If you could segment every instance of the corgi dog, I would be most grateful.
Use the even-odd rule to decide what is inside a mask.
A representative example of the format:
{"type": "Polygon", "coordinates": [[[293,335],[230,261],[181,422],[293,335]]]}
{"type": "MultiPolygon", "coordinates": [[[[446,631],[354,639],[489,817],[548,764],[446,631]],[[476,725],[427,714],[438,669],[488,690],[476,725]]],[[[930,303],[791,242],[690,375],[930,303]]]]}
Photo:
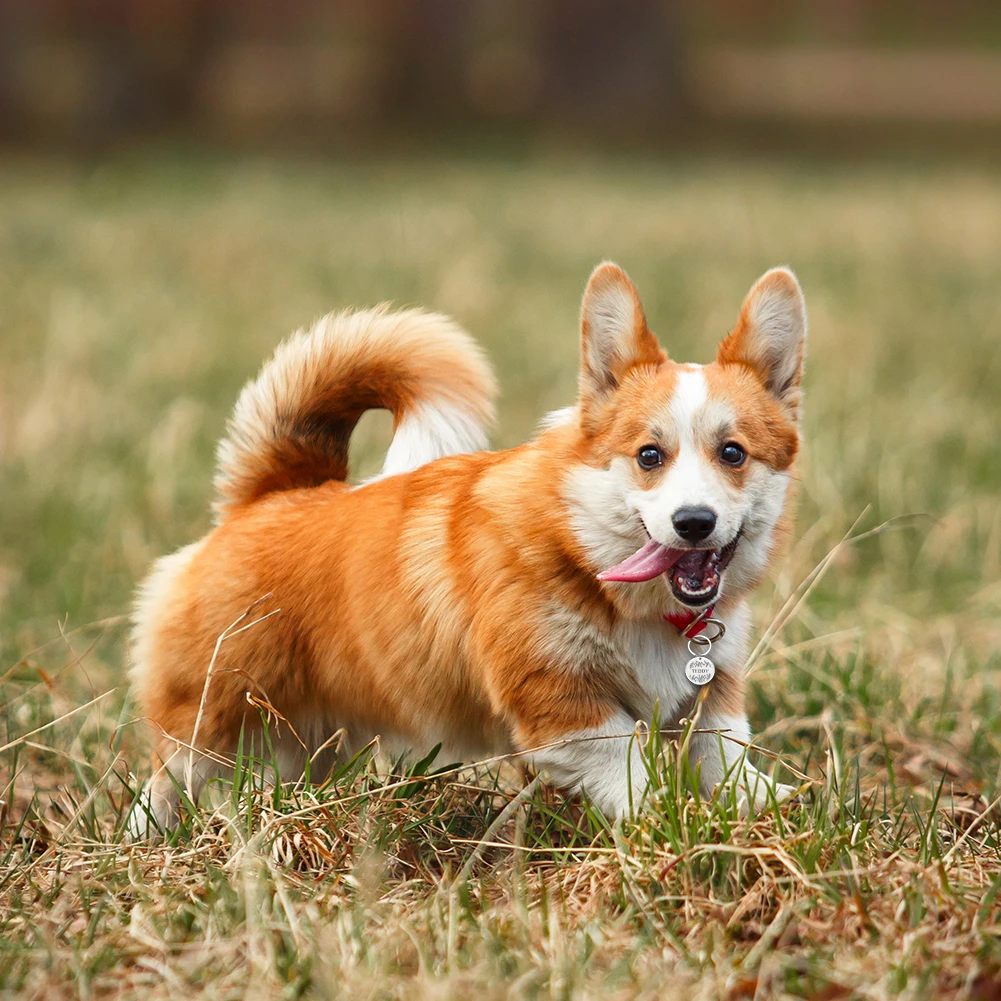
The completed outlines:
{"type": "Polygon", "coordinates": [[[154,737],[154,772],[132,810],[132,832],[141,837],[177,824],[180,788],[195,796],[208,778],[225,773],[240,740],[261,729],[260,704],[278,711],[271,735],[279,779],[298,779],[308,758],[339,730],[340,753],[352,753],[378,737],[381,748],[423,754],[440,743],[442,761],[464,761],[502,753],[524,753],[555,785],[584,793],[609,817],[623,816],[642,801],[646,777],[636,736],[637,720],[672,727],[699,711],[688,749],[707,795],[722,781],[735,783],[746,807],[793,795],[744,759],[749,733],[742,679],[751,623],[746,599],[790,537],[806,328],[804,297],[792,272],[778,267],[757,280],[711,365],[672,362],[649,329],[637,290],[621,268],[606,262],[593,271],[583,296],[578,399],[548,418],[531,442],[504,451],[485,450],[497,385],[482,352],[464,331],[442,315],[382,308],[330,315],[286,341],[242,393],[218,451],[213,528],[204,538],[158,561],[137,596],[131,646],[133,686],[154,737]],[[347,482],[349,438],[361,414],[371,407],[391,410],[395,429],[381,474],[357,486],[347,482]],[[705,626],[715,673],[704,690],[686,674],[692,640],[705,626]]]}

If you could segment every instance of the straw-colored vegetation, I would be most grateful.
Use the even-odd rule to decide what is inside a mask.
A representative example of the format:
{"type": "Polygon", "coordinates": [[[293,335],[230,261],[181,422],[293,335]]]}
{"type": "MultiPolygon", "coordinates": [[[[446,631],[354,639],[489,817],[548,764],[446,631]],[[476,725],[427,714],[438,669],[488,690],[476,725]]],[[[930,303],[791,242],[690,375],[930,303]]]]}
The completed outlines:
{"type": "MultiPolygon", "coordinates": [[[[350,162],[229,161],[160,155],[98,163],[6,162],[0,180],[0,992],[30,998],[137,996],[404,998],[1001,998],[1001,815],[1001,501],[1001,180],[995,172],[916,164],[872,167],[557,158],[528,163],[414,158],[350,162]],[[213,444],[239,388],[284,333],[334,307],[392,299],[451,311],[488,346],[505,387],[497,445],[523,440],[541,413],[572,399],[578,295],[591,265],[616,257],[636,278],[653,325],[674,356],[707,360],[755,276],[776,262],[794,265],[806,290],[812,320],[799,529],[790,557],[755,602],[760,645],[752,664],[750,711],[762,747],[812,780],[800,803],[744,822],[730,801],[695,802],[677,766],[678,744],[649,748],[663,790],[637,823],[610,830],[581,805],[537,786],[516,800],[526,778],[512,766],[377,776],[364,758],[300,787],[257,791],[248,760],[233,787],[219,787],[167,845],[128,847],[121,834],[136,775],[147,767],[125,684],[124,618],[133,586],[152,560],[206,529],[213,444]]],[[[359,469],[372,469],[387,430],[376,420],[360,432],[359,469]]]]}

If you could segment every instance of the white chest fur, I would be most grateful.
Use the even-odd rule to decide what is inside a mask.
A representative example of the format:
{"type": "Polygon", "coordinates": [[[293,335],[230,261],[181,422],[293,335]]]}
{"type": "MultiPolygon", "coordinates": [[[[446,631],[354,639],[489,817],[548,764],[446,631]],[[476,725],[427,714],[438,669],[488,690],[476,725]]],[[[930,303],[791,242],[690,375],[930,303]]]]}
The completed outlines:
{"type": "MultiPolygon", "coordinates": [[[[680,708],[688,706],[699,688],[689,681],[685,673],[685,665],[691,657],[686,641],[675,626],[662,621],[623,622],[615,629],[613,637],[623,661],[635,678],[643,704],[633,707],[645,716],[652,713],[654,704],[659,703],[661,718],[665,721],[674,717],[680,708]]],[[[726,632],[724,637],[712,645],[711,658],[718,670],[734,674],[741,672],[746,655],[750,617],[747,605],[741,604],[727,615],[725,620],[726,632]]]]}
{"type": "MultiPolygon", "coordinates": [[[[687,679],[684,667],[691,655],[677,628],[661,618],[620,623],[610,634],[601,631],[588,619],[564,607],[554,607],[550,613],[542,645],[551,662],[573,672],[612,674],[618,684],[621,703],[599,726],[566,736],[582,738],[562,741],[533,755],[537,766],[564,788],[583,787],[597,804],[610,815],[623,815],[642,797],[646,774],[637,744],[629,739],[637,720],[651,721],[656,708],[663,727],[671,727],[690,710],[699,688],[687,679]]],[[[711,655],[719,673],[741,673],[746,655],[750,615],[746,606],[742,605],[725,617],[726,635],[712,646],[711,655]]],[[[696,734],[691,747],[696,759],[703,759],[702,790],[707,796],[726,772],[719,760],[718,737],[704,738],[696,734]]],[[[745,719],[715,715],[704,721],[706,726],[723,728],[746,742],[748,736],[745,719]]],[[[744,744],[733,743],[738,753],[744,744]]]]}

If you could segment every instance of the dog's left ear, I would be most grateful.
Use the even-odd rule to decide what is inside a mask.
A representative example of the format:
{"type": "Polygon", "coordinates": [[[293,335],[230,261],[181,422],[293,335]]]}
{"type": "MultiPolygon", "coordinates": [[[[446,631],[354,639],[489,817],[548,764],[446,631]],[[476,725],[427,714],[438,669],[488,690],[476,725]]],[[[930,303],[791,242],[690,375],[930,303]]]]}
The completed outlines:
{"type": "Polygon", "coordinates": [[[775,268],[765,273],[752,287],[743,304],[737,326],[718,348],[717,362],[723,365],[740,364],[753,370],[765,387],[783,406],[794,419],[798,419],[801,399],[800,387],[804,362],[807,322],[804,298],[798,282],[792,271],[786,268],[775,268]]]}
{"type": "Polygon", "coordinates": [[[581,363],[579,381],[579,391],[582,414],[586,414],[610,396],[618,387],[631,368],[644,364],[658,365],[666,357],[647,325],[644,311],[635,287],[625,272],[617,264],[606,262],[598,266],[590,277],[583,298],[581,314],[581,363]]]}

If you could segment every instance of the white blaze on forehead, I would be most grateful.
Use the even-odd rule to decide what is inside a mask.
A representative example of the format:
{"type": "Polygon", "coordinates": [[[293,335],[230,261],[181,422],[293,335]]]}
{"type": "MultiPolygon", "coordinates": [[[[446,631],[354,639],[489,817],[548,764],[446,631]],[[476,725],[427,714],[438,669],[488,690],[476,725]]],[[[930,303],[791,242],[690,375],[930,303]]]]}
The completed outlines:
{"type": "Polygon", "coordinates": [[[671,416],[679,437],[681,449],[695,447],[695,417],[708,401],[708,385],[701,366],[686,366],[678,372],[675,391],[670,404],[671,416]]]}
{"type": "Polygon", "coordinates": [[[688,506],[716,508],[719,500],[717,487],[708,473],[698,438],[698,425],[703,424],[703,413],[708,401],[708,383],[700,366],[685,367],[678,373],[675,391],[670,404],[671,417],[678,439],[678,454],[667,472],[659,491],[659,521],[671,515],[677,508],[688,506]],[[670,510],[664,510],[665,503],[670,510]]]}
{"type": "Polygon", "coordinates": [[[721,432],[725,433],[734,425],[736,413],[731,403],[724,398],[710,396],[709,385],[703,367],[699,365],[686,365],[678,373],[675,391],[670,402],[669,411],[671,421],[675,428],[681,453],[687,450],[701,452],[708,446],[713,447],[720,443],[713,438],[721,432]]]}

